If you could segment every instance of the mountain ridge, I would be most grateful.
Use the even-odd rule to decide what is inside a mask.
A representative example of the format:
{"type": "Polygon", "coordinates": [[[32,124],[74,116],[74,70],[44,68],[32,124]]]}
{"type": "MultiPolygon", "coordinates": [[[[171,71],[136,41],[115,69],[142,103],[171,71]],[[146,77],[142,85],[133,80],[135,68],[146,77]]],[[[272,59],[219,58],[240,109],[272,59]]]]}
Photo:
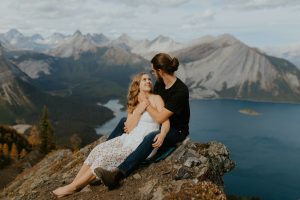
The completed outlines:
{"type": "MultiPolygon", "coordinates": [[[[132,60],[128,62],[126,54],[133,58],[135,54],[142,57],[147,60],[151,59],[154,54],[162,51],[167,52],[172,56],[178,57],[181,65],[177,74],[188,85],[191,92],[191,97],[195,99],[207,99],[222,98],[278,102],[300,102],[300,79],[299,72],[291,62],[270,56],[256,48],[250,47],[230,34],[225,34],[217,36],[206,36],[184,43],[178,43],[172,39],[166,36],[160,35],[152,40],[135,40],[125,34],[122,35],[116,39],[110,40],[100,33],[99,40],[104,43],[97,43],[91,34],[84,35],[80,31],[76,31],[72,36],[64,38],[54,49],[50,50],[54,59],[58,56],[64,58],[70,58],[75,60],[74,64],[77,65],[77,62],[86,63],[89,69],[92,62],[95,66],[100,63],[104,64],[104,68],[109,69],[109,66],[117,65],[120,66],[126,66],[136,63],[132,60]],[[92,59],[98,61],[94,62],[84,61],[84,59],[92,59]],[[107,52],[104,55],[96,53],[103,50],[107,52]],[[108,51],[103,49],[108,47],[108,51]],[[99,58],[94,58],[98,54],[99,58]]],[[[33,72],[29,70],[26,71],[33,77],[38,78],[38,68],[40,65],[40,72],[47,75],[51,74],[52,67],[43,61],[39,63],[34,63],[30,60],[19,65],[21,69],[27,69],[32,68],[33,72]]],[[[120,68],[117,70],[124,70],[120,68]]]]}

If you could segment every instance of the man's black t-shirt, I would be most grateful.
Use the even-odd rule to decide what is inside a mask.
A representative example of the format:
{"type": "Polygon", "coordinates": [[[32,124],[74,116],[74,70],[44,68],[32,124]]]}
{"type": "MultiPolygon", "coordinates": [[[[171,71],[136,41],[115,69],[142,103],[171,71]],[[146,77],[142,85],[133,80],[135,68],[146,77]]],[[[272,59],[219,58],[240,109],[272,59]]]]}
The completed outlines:
{"type": "Polygon", "coordinates": [[[165,108],[173,113],[169,119],[170,121],[170,126],[175,128],[179,131],[181,131],[185,134],[188,134],[189,128],[190,109],[189,106],[189,92],[187,87],[178,77],[176,81],[170,88],[166,89],[165,88],[165,84],[162,82],[156,82],[154,88],[154,93],[160,95],[164,101],[165,105],[165,108]]]}

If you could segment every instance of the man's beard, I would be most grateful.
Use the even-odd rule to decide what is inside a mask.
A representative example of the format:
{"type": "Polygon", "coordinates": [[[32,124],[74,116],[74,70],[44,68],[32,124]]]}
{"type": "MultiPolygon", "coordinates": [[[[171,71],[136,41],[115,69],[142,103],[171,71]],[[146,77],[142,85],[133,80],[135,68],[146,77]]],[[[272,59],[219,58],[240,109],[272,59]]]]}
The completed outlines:
{"type": "Polygon", "coordinates": [[[157,81],[163,83],[163,79],[157,72],[157,81]]]}

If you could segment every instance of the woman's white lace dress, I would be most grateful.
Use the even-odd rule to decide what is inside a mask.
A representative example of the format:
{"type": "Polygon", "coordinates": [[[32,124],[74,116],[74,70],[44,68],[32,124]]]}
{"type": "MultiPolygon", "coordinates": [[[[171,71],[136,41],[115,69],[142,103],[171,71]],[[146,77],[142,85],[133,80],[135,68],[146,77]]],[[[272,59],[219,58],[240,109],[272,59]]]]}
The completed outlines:
{"type": "Polygon", "coordinates": [[[92,150],[87,158],[84,163],[90,166],[93,172],[95,168],[100,167],[105,168],[103,169],[111,170],[115,168],[121,164],[139,145],[143,140],[144,137],[151,132],[159,130],[159,124],[154,121],[151,117],[148,112],[144,112],[141,117],[136,127],[128,134],[122,134],[121,136],[117,137],[105,142],[98,145],[92,150]]]}

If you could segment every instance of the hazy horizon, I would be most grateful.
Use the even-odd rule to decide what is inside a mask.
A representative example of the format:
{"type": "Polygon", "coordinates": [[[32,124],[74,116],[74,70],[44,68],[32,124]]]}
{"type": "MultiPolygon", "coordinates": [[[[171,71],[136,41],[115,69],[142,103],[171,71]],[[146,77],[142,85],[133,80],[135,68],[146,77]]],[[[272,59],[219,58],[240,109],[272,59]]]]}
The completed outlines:
{"type": "Polygon", "coordinates": [[[227,0],[223,1],[217,0],[207,1],[185,0],[113,0],[108,2],[103,0],[93,0],[81,1],[77,0],[47,1],[28,0],[26,3],[19,0],[5,0],[1,2],[0,9],[1,16],[0,33],[4,33],[13,28],[17,29],[25,35],[32,35],[36,33],[46,37],[56,32],[62,33],[68,35],[73,34],[76,30],[80,30],[83,34],[90,33],[101,33],[112,38],[116,38],[124,33],[135,39],[152,39],[160,35],[165,35],[179,42],[186,42],[207,35],[211,35],[215,36],[227,33],[232,35],[249,45],[258,47],[288,45],[295,43],[300,43],[299,35],[300,31],[297,24],[300,18],[300,2],[296,2],[291,0],[278,0],[274,1],[268,0],[227,0]]]}

